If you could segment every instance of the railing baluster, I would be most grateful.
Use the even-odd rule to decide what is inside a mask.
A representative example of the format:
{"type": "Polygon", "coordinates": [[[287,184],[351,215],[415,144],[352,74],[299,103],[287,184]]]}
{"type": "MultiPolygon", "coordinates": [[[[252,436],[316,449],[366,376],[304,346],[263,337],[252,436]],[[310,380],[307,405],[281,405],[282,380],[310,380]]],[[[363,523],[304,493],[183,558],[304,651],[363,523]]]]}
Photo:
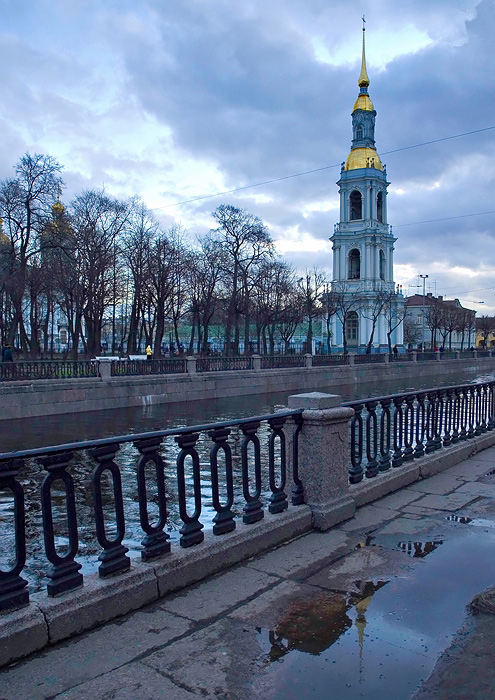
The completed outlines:
{"type": "Polygon", "coordinates": [[[46,575],[49,580],[47,587],[48,596],[52,597],[79,587],[83,585],[83,577],[80,571],[82,565],[75,561],[78,550],[78,535],[74,485],[72,477],[66,470],[73,456],[73,452],[64,452],[41,458],[37,460],[48,472],[43,479],[41,487],[41,496],[43,523],[43,530],[46,555],[50,565],[46,575]],[[53,514],[51,490],[53,483],[58,480],[62,481],[65,488],[65,497],[69,545],[65,555],[61,556],[56,552],[53,522],[53,514]]]}
{"type": "Polygon", "coordinates": [[[495,414],[494,408],[495,392],[495,382],[490,382],[487,386],[487,417],[488,421],[487,424],[487,428],[490,432],[495,426],[495,420],[494,422],[495,414]]]}
{"type": "Polygon", "coordinates": [[[235,529],[236,525],[232,508],[234,500],[233,478],[232,455],[230,446],[227,441],[228,437],[232,431],[228,428],[219,428],[209,433],[214,443],[214,445],[210,451],[210,458],[212,485],[212,501],[217,514],[213,518],[214,525],[213,532],[216,535],[224,534],[235,529]],[[226,504],[222,506],[220,501],[217,457],[220,450],[223,451],[225,458],[225,478],[227,498],[226,504]]]}
{"type": "Polygon", "coordinates": [[[291,500],[293,505],[300,505],[304,503],[304,488],[299,476],[298,466],[299,446],[299,434],[301,430],[303,421],[301,413],[293,416],[293,419],[295,426],[292,433],[292,473],[293,477],[292,496],[291,500]]]}
{"type": "Polygon", "coordinates": [[[195,448],[195,445],[199,437],[199,433],[187,433],[174,438],[180,447],[180,451],[177,457],[177,471],[178,485],[179,507],[180,516],[184,524],[180,529],[181,536],[180,541],[180,545],[185,548],[200,543],[204,540],[203,525],[199,520],[201,513],[202,506],[201,501],[201,486],[199,456],[195,448]],[[194,511],[191,517],[187,511],[187,498],[185,480],[185,457],[191,456],[192,464],[194,511]]]}
{"type": "Polygon", "coordinates": [[[459,435],[459,439],[463,441],[467,439],[468,429],[467,431],[468,421],[468,396],[466,387],[459,387],[459,424],[460,428],[459,435]]]}
{"type": "Polygon", "coordinates": [[[278,513],[283,511],[288,508],[287,496],[285,492],[286,478],[286,446],[285,435],[283,431],[283,427],[286,421],[286,417],[275,417],[268,420],[271,431],[269,439],[269,482],[272,493],[269,500],[270,503],[268,509],[270,513],[278,513]],[[280,485],[277,488],[275,474],[275,441],[278,437],[280,444],[280,485]]]}
{"type": "Polygon", "coordinates": [[[467,421],[468,425],[467,438],[470,439],[474,437],[476,433],[475,429],[476,419],[476,398],[475,387],[469,386],[466,393],[467,397],[467,421]]]}
{"type": "Polygon", "coordinates": [[[23,465],[22,460],[9,460],[0,464],[0,489],[7,489],[11,491],[14,499],[15,558],[11,568],[5,571],[0,569],[0,611],[29,605],[29,593],[27,588],[28,582],[20,576],[24,568],[26,561],[25,513],[24,500],[24,491],[22,486],[16,478],[20,469],[23,465]]]}
{"type": "Polygon", "coordinates": [[[93,471],[91,480],[93,491],[96,532],[98,541],[103,550],[98,559],[102,562],[98,568],[99,575],[102,577],[119,572],[125,571],[130,568],[130,560],[126,555],[128,548],[121,544],[125,534],[125,526],[122,491],[122,487],[120,470],[113,460],[119,448],[117,443],[90,450],[91,455],[98,463],[93,471]],[[116,527],[116,537],[111,540],[107,538],[104,516],[101,479],[105,471],[109,472],[112,478],[116,527]]]}
{"type": "Polygon", "coordinates": [[[387,471],[391,465],[390,451],[391,445],[391,420],[390,411],[391,399],[385,399],[380,402],[381,409],[380,424],[380,450],[379,471],[382,472],[387,471]]]}
{"type": "Polygon", "coordinates": [[[162,443],[162,438],[154,438],[139,440],[133,443],[140,455],[137,464],[137,478],[139,509],[141,527],[146,534],[141,543],[143,547],[141,554],[142,560],[146,561],[150,559],[170,552],[169,534],[164,531],[167,521],[167,504],[165,484],[164,463],[162,458],[158,451],[162,443]],[[149,520],[147,492],[146,485],[146,465],[151,462],[154,466],[158,500],[158,519],[156,525],[152,525],[149,520]]]}
{"type": "Polygon", "coordinates": [[[261,474],[260,451],[260,445],[258,437],[256,433],[260,425],[259,421],[250,423],[244,424],[241,427],[244,436],[242,442],[241,448],[242,470],[243,493],[246,504],[243,509],[244,513],[243,522],[249,524],[259,521],[264,517],[264,513],[260,499],[261,491],[261,474]],[[254,446],[254,467],[255,489],[253,494],[250,493],[249,480],[248,447],[250,443],[254,446]]]}
{"type": "Polygon", "coordinates": [[[349,480],[351,484],[359,483],[363,478],[363,468],[362,464],[363,454],[363,429],[362,412],[364,404],[352,404],[355,413],[351,421],[350,431],[351,437],[351,466],[349,469],[349,480]]]}
{"type": "Polygon", "coordinates": [[[443,446],[449,446],[452,441],[452,420],[453,400],[454,392],[452,388],[448,388],[445,392],[444,397],[445,397],[444,412],[444,423],[443,442],[443,446]]]}
{"type": "Polygon", "coordinates": [[[414,416],[415,411],[414,409],[415,395],[409,395],[405,399],[406,403],[404,411],[404,424],[403,428],[404,442],[404,450],[403,455],[405,461],[410,461],[414,459],[414,451],[413,447],[415,431],[414,416]]]}
{"type": "Polygon", "coordinates": [[[440,389],[436,392],[435,411],[435,430],[434,441],[435,449],[440,449],[442,446],[442,434],[443,430],[444,410],[444,398],[445,390],[440,389]]]}
{"type": "Polygon", "coordinates": [[[426,394],[422,392],[419,392],[416,397],[417,398],[416,417],[416,428],[415,432],[416,438],[416,443],[414,453],[415,458],[422,457],[425,453],[425,445],[424,447],[425,436],[426,404],[425,406],[426,394]]]}
{"type": "Polygon", "coordinates": [[[366,452],[368,461],[366,467],[366,477],[369,478],[375,477],[378,473],[378,463],[377,459],[378,447],[378,426],[376,413],[377,401],[368,401],[365,405],[368,412],[366,419],[366,452]]]}
{"type": "Polygon", "coordinates": [[[427,392],[427,397],[428,401],[426,413],[426,436],[427,440],[425,449],[426,455],[436,450],[435,438],[436,432],[436,402],[437,396],[435,390],[427,392]]]}
{"type": "Polygon", "coordinates": [[[403,412],[402,414],[403,396],[394,397],[393,402],[394,406],[393,427],[393,446],[394,452],[392,456],[392,467],[398,467],[402,465],[403,461],[402,441],[403,429],[403,412]]]}

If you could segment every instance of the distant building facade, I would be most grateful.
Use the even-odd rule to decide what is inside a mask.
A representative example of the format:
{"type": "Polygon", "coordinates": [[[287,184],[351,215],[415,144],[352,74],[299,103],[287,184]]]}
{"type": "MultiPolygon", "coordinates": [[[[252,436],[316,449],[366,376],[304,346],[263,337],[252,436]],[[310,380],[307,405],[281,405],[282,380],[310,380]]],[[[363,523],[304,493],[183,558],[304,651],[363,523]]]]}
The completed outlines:
{"type": "Polygon", "coordinates": [[[403,334],[404,300],[401,292],[394,283],[393,254],[395,241],[387,217],[387,173],[375,148],[374,131],[376,114],[368,92],[369,80],[366,69],[364,27],[363,30],[362,63],[358,84],[360,89],[352,114],[353,139],[350,154],[342,167],[338,183],[340,196],[340,221],[335,226],[331,240],[333,244],[333,270],[332,295],[338,308],[332,318],[332,346],[344,347],[344,332],[347,349],[352,352],[386,351],[394,345],[403,346],[403,334]]]}
{"type": "Polygon", "coordinates": [[[405,344],[414,348],[421,346],[426,349],[441,348],[455,350],[461,350],[471,348],[475,343],[475,310],[464,308],[458,299],[448,300],[440,296],[436,297],[428,292],[425,296],[417,294],[405,299],[406,314],[404,323],[405,331],[405,344]]]}

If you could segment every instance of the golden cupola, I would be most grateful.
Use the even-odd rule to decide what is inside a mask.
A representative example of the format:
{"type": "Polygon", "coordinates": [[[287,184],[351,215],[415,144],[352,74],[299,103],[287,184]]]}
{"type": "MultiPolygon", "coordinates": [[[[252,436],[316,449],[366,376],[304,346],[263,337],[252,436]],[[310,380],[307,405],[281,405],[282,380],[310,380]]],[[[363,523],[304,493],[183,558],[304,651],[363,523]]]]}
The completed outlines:
{"type": "Polygon", "coordinates": [[[363,25],[361,70],[358,81],[360,92],[355,102],[352,114],[353,134],[352,148],[344,166],[344,170],[354,170],[364,168],[374,168],[383,171],[383,167],[375,147],[374,134],[375,118],[376,114],[370,97],[368,93],[369,79],[366,66],[365,43],[365,29],[363,25]]]}

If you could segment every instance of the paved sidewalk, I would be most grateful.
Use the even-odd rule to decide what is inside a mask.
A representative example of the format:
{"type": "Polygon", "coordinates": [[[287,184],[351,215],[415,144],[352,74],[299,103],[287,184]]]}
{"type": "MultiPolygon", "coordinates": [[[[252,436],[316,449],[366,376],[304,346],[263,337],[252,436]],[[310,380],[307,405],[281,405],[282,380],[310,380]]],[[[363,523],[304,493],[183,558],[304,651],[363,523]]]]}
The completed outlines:
{"type": "Polygon", "coordinates": [[[198,698],[221,700],[306,697],[343,700],[361,697],[400,700],[412,697],[421,679],[429,677],[438,656],[443,653],[431,678],[425,682],[416,697],[446,700],[484,700],[495,695],[495,615],[481,613],[472,618],[466,607],[474,594],[495,583],[495,557],[482,555],[495,547],[495,476],[487,474],[495,467],[495,446],[444,472],[414,484],[361,509],[353,519],[326,533],[311,533],[96,630],[47,649],[0,672],[0,700],[76,699],[109,700],[194,700],[198,698]],[[448,572],[440,590],[435,585],[442,570],[448,572]],[[454,560],[460,551],[469,551],[470,559],[454,560]],[[451,571],[452,561],[461,571],[458,582],[451,571]],[[449,599],[454,615],[446,612],[444,597],[449,599]],[[428,595],[439,596],[430,610],[428,595]],[[439,621],[455,625],[451,634],[439,621]]]}

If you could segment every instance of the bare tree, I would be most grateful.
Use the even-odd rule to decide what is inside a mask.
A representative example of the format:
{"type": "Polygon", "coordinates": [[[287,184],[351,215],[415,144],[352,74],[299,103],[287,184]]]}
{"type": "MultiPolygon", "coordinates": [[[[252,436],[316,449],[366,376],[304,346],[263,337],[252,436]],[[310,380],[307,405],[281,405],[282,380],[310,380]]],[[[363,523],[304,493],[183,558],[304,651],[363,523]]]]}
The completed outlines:
{"type": "Polygon", "coordinates": [[[252,267],[271,257],[273,250],[273,244],[266,228],[260,219],[244,210],[228,205],[220,205],[212,215],[217,224],[217,228],[211,231],[211,236],[221,242],[227,255],[227,263],[223,273],[227,289],[225,341],[227,354],[238,354],[239,350],[240,328],[241,315],[245,314],[245,347],[249,340],[249,301],[250,289],[249,284],[252,267]]]}
{"type": "Polygon", "coordinates": [[[488,340],[490,335],[495,334],[495,317],[486,315],[484,315],[475,319],[475,327],[476,331],[481,337],[482,348],[486,348],[488,345],[488,340]]]}
{"type": "Polygon", "coordinates": [[[332,305],[335,309],[335,313],[342,327],[343,347],[344,354],[348,354],[347,335],[346,333],[348,321],[352,314],[361,306],[363,301],[362,294],[351,290],[350,286],[345,281],[332,282],[331,301],[332,305]]]}
{"type": "Polygon", "coordinates": [[[304,313],[307,324],[306,352],[312,353],[313,327],[313,320],[317,318],[321,315],[322,309],[321,299],[325,290],[326,276],[322,271],[315,267],[312,271],[307,270],[303,278],[299,279],[299,288],[304,307],[304,313]]]}

